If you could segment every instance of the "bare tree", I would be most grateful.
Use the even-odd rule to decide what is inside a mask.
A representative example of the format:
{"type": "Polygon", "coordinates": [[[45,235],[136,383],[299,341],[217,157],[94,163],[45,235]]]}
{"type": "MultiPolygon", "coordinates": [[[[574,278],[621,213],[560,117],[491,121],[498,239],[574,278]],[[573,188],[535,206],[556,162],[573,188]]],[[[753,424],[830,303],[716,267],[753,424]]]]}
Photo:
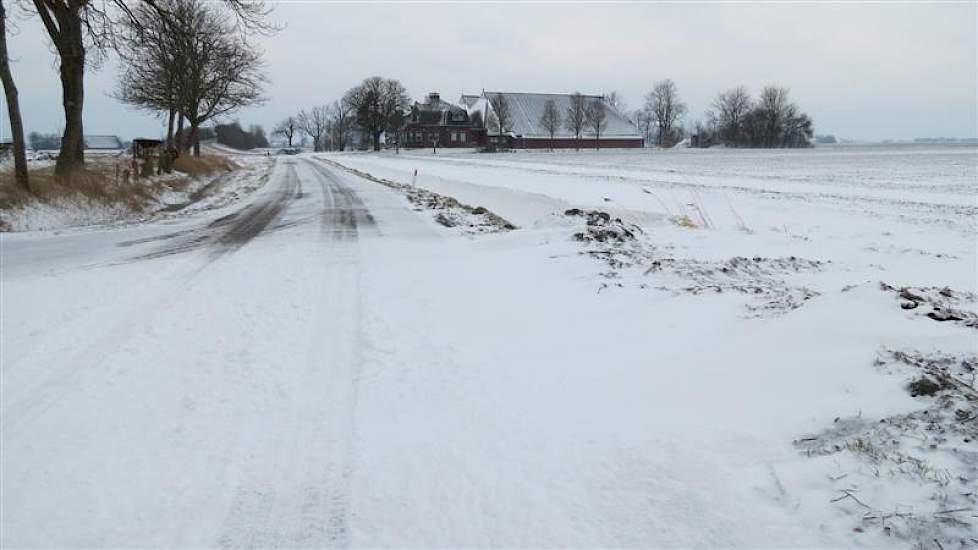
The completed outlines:
{"type": "Polygon", "coordinates": [[[10,69],[7,45],[7,14],[2,0],[0,0],[0,78],[3,84],[8,110],[13,147],[14,163],[14,180],[17,185],[29,192],[30,188],[26,162],[26,148],[23,124],[21,116],[17,89],[10,69]]]}
{"type": "Polygon", "coordinates": [[[260,53],[241,36],[235,33],[227,18],[203,0],[181,0],[180,5],[189,7],[182,12],[187,18],[178,22],[181,56],[184,62],[178,100],[179,110],[186,118],[190,125],[190,134],[195,156],[200,154],[199,127],[205,122],[231,113],[244,106],[263,103],[262,90],[265,79],[261,71],[263,66],[260,53]]]}
{"type": "Polygon", "coordinates": [[[771,84],[763,89],[758,100],[754,102],[745,88],[741,86],[719,94],[707,113],[712,129],[721,141],[729,146],[766,147],[810,147],[814,131],[812,119],[806,114],[801,112],[797,105],[790,100],[788,88],[771,84]]]}
{"type": "Polygon", "coordinates": [[[714,127],[719,136],[720,140],[729,145],[743,145],[747,138],[744,127],[746,117],[752,107],[752,102],[748,90],[743,86],[739,86],[718,94],[707,114],[708,120],[714,127]]]}
{"type": "Polygon", "coordinates": [[[574,133],[576,141],[576,149],[580,151],[580,139],[586,125],[586,99],[581,93],[575,92],[570,97],[570,105],[565,120],[565,124],[567,129],[574,133]]]}
{"type": "Polygon", "coordinates": [[[342,100],[347,105],[354,115],[357,125],[370,136],[373,141],[375,152],[380,150],[379,138],[386,123],[380,116],[380,107],[383,78],[377,76],[367,78],[359,85],[347,91],[342,100]]]}
{"type": "Polygon", "coordinates": [[[394,139],[395,149],[395,153],[399,154],[400,143],[401,139],[401,132],[406,120],[406,112],[402,109],[395,109],[388,117],[388,126],[386,131],[388,135],[392,135],[394,139]]]}
{"type": "Polygon", "coordinates": [[[497,93],[489,98],[490,112],[493,123],[496,127],[500,146],[504,145],[504,134],[507,128],[511,126],[511,113],[509,104],[505,96],[501,93],[497,93]]]}
{"type": "Polygon", "coordinates": [[[686,104],[681,101],[676,85],[671,79],[665,79],[655,84],[653,90],[646,95],[646,108],[650,113],[657,130],[656,144],[660,146],[670,146],[674,144],[681,129],[679,125],[687,110],[686,104]]]}
{"type": "MultiPolygon", "coordinates": [[[[181,131],[184,118],[190,125],[190,139],[195,155],[199,155],[199,127],[205,122],[228,114],[244,106],[262,102],[261,89],[264,81],[260,54],[238,33],[227,15],[205,0],[160,0],[151,7],[143,6],[132,13],[141,22],[130,25],[126,40],[121,43],[120,53],[128,66],[120,77],[119,99],[146,110],[167,110],[172,114],[178,114],[181,131]]],[[[186,144],[181,137],[181,148],[186,144]]]]}
{"type": "Polygon", "coordinates": [[[774,85],[769,85],[762,90],[757,106],[757,110],[762,126],[764,134],[763,147],[774,147],[779,145],[784,126],[790,117],[792,106],[788,98],[789,89],[774,85]]]}
{"type": "Polygon", "coordinates": [[[814,132],[813,122],[807,114],[800,112],[798,108],[794,103],[790,103],[788,108],[783,126],[780,145],[782,147],[808,147],[813,136],[814,132]]]}
{"type": "MultiPolygon", "coordinates": [[[[59,59],[59,69],[62,86],[62,101],[65,114],[65,128],[55,172],[60,178],[69,178],[72,171],[84,162],[83,106],[84,102],[84,77],[87,57],[95,55],[94,62],[112,43],[122,22],[142,28],[149,28],[153,23],[140,17],[138,7],[148,7],[159,17],[166,19],[170,14],[167,3],[161,0],[33,0],[33,6],[54,46],[59,59]]],[[[240,28],[264,31],[273,30],[262,20],[268,12],[262,0],[219,0],[237,19],[240,28]]]]}
{"type": "Polygon", "coordinates": [[[273,136],[282,138],[287,140],[289,149],[293,147],[293,138],[299,130],[299,125],[295,118],[296,117],[289,116],[276,125],[272,132],[273,136]]]}
{"type": "Polygon", "coordinates": [[[652,142],[653,117],[651,111],[644,107],[633,112],[633,117],[637,126],[641,130],[645,144],[647,145],[652,142]]]}
{"type": "Polygon", "coordinates": [[[335,101],[329,108],[328,133],[331,149],[335,150],[344,151],[353,121],[349,105],[342,101],[335,101]]]}
{"type": "Polygon", "coordinates": [[[85,9],[88,2],[67,0],[33,0],[36,9],[60,59],[59,68],[63,94],[63,107],[65,115],[65,129],[58,158],[56,164],[55,172],[59,177],[68,178],[73,170],[84,161],[84,144],[82,119],[84,96],[84,68],[86,52],[84,40],[84,27],[94,24],[88,19],[97,15],[85,9]]]}
{"type": "Polygon", "coordinates": [[[380,135],[389,128],[393,113],[397,110],[402,110],[406,107],[409,100],[404,86],[397,80],[374,76],[366,79],[359,85],[349,90],[344,96],[342,101],[348,106],[359,126],[371,136],[374,151],[380,151],[380,135]]]}
{"type": "Polygon", "coordinates": [[[590,100],[585,108],[585,117],[586,125],[591,129],[595,136],[595,144],[596,150],[600,149],[600,136],[607,125],[607,109],[605,103],[601,98],[590,100]]]}
{"type": "Polygon", "coordinates": [[[122,61],[122,67],[114,96],[120,101],[154,114],[166,113],[168,118],[166,143],[173,146],[175,121],[178,115],[182,131],[183,116],[178,111],[180,88],[186,65],[185,52],[180,35],[180,28],[174,28],[174,22],[184,20],[190,17],[182,12],[193,8],[192,4],[180,4],[178,0],[159,0],[156,8],[144,3],[135,9],[133,20],[124,22],[121,31],[117,33],[116,49],[122,61]],[[167,16],[163,17],[157,8],[166,10],[167,16]],[[142,21],[140,25],[131,21],[142,21]]]}
{"type": "Polygon", "coordinates": [[[545,104],[543,112],[540,119],[540,123],[543,128],[547,130],[550,138],[550,150],[553,151],[553,144],[554,138],[557,132],[561,127],[562,122],[560,113],[554,100],[547,100],[545,104]]]}
{"type": "Polygon", "coordinates": [[[399,155],[400,137],[400,133],[401,129],[404,125],[406,118],[405,111],[410,101],[406,89],[399,81],[393,79],[389,79],[385,82],[384,91],[384,97],[382,113],[385,121],[384,131],[389,136],[393,136],[393,140],[395,145],[395,152],[399,155]]]}
{"type": "Polygon", "coordinates": [[[311,138],[315,152],[322,151],[323,139],[326,130],[328,119],[328,112],[326,106],[317,106],[307,110],[300,111],[297,117],[298,126],[303,131],[311,138]]]}

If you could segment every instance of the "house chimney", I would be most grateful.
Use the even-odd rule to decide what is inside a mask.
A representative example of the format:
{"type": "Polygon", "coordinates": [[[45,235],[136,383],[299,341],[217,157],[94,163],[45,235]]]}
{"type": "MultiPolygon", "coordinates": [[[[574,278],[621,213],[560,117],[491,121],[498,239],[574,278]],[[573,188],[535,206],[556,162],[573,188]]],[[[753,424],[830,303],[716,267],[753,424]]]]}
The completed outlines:
{"type": "Polygon", "coordinates": [[[430,104],[434,104],[440,102],[440,94],[437,92],[430,92],[428,95],[428,103],[430,104]]]}

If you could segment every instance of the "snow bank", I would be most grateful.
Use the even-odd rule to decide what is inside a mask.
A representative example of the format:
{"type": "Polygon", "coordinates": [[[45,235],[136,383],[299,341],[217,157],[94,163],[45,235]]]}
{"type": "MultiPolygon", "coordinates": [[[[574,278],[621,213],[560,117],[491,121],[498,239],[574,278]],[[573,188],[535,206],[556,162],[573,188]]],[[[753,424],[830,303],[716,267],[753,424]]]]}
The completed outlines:
{"type": "Polygon", "coordinates": [[[136,206],[126,203],[109,203],[80,196],[51,198],[44,201],[36,200],[11,208],[0,210],[0,226],[7,231],[27,231],[52,230],[78,226],[93,226],[118,223],[131,223],[169,216],[178,211],[194,212],[201,209],[218,207],[252,192],[264,183],[270,166],[270,161],[258,158],[241,160],[242,169],[218,176],[189,178],[178,173],[155,176],[138,180],[134,185],[143,185],[151,194],[148,200],[136,206]]]}

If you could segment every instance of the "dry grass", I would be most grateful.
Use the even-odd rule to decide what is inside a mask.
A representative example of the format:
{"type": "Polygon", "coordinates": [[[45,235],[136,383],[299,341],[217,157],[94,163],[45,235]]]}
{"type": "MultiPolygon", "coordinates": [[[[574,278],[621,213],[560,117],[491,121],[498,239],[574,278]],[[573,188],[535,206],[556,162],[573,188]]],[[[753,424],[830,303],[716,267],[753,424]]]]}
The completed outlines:
{"type": "Polygon", "coordinates": [[[679,216],[674,216],[672,219],[673,223],[681,227],[689,228],[694,229],[699,227],[688,215],[684,214],[679,216]]]}
{"type": "Polygon", "coordinates": [[[129,164],[112,159],[91,160],[66,181],[55,177],[53,166],[29,170],[31,194],[14,185],[12,170],[8,169],[0,171],[0,209],[16,207],[33,200],[50,203],[84,199],[104,204],[124,204],[134,210],[140,210],[163,187],[164,183],[145,180],[128,181],[125,176],[129,164]]]}
{"type": "MultiPolygon", "coordinates": [[[[77,171],[66,181],[55,177],[53,165],[40,168],[29,168],[31,194],[15,186],[12,166],[0,170],[0,209],[16,208],[32,201],[48,203],[62,203],[83,200],[109,205],[124,205],[131,210],[140,211],[166,187],[176,190],[184,190],[189,183],[187,177],[168,178],[164,181],[136,178],[129,175],[132,170],[128,155],[89,158],[83,168],[77,171]]],[[[199,157],[184,155],[175,162],[174,169],[178,172],[194,177],[229,171],[237,167],[229,158],[215,155],[203,155],[199,157]]]]}
{"type": "Polygon", "coordinates": [[[229,157],[217,155],[202,155],[198,157],[194,157],[189,154],[185,154],[176,159],[174,165],[174,169],[191,176],[198,176],[207,175],[219,172],[228,172],[238,167],[229,157]]]}

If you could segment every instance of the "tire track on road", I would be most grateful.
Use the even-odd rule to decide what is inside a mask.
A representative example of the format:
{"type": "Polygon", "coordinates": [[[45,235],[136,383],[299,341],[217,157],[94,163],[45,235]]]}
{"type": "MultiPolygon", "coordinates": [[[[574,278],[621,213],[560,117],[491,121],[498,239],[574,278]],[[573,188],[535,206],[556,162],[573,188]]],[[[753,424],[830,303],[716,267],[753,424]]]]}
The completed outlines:
{"type": "Polygon", "coordinates": [[[250,242],[268,229],[275,221],[279,219],[291,203],[301,197],[299,180],[295,170],[295,162],[284,162],[286,171],[283,182],[270,197],[256,201],[236,211],[216,219],[200,227],[150,238],[123,242],[119,246],[129,246],[157,240],[169,242],[158,250],[131,258],[129,261],[156,259],[193,251],[206,247],[212,248],[208,264],[227,253],[236,251],[250,242]]]}
{"type": "Polygon", "coordinates": [[[291,407],[294,418],[284,417],[271,420],[276,451],[251,449],[243,439],[239,454],[270,452],[267,456],[246,465],[230,502],[217,544],[220,548],[346,548],[352,545],[351,517],[352,485],[356,462],[356,413],[361,371],[363,339],[361,320],[362,292],[359,253],[360,227],[373,225],[373,218],[357,195],[331,175],[310,163],[311,170],[303,170],[300,186],[318,187],[322,197],[318,237],[299,232],[296,236],[310,236],[313,240],[298,291],[308,296],[312,305],[312,316],[306,323],[308,349],[304,364],[297,365],[291,382],[295,401],[291,407]]]}

